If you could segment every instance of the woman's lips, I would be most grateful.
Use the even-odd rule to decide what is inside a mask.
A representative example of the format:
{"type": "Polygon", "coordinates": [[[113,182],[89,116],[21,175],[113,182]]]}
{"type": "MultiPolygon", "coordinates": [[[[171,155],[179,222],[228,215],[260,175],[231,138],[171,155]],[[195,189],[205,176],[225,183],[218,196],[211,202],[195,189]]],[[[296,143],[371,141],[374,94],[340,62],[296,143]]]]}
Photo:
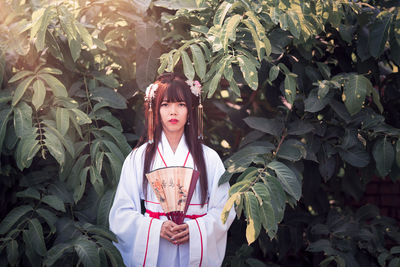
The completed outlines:
{"type": "Polygon", "coordinates": [[[169,122],[173,124],[179,123],[178,122],[178,120],[176,119],[170,119],[169,122]]]}

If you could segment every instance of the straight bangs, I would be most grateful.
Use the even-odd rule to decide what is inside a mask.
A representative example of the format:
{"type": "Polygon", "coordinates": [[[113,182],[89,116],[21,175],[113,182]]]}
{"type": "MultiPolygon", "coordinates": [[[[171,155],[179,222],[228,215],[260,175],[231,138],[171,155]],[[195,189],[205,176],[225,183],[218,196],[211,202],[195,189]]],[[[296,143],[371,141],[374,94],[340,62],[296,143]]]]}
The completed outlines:
{"type": "Polygon", "coordinates": [[[192,101],[191,100],[191,95],[187,93],[191,91],[189,87],[185,82],[181,81],[176,81],[176,80],[172,82],[170,86],[166,87],[166,90],[164,90],[161,100],[165,100],[168,102],[184,102],[188,105],[190,105],[192,101]]]}

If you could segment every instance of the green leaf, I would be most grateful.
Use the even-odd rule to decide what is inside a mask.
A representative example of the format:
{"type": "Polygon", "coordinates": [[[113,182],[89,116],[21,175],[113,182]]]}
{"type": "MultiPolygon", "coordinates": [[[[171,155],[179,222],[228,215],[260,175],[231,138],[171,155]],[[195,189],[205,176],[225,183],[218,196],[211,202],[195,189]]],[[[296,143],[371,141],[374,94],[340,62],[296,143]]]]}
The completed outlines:
{"type": "Polygon", "coordinates": [[[373,100],[373,101],[377,107],[380,113],[383,113],[384,109],[380,100],[380,96],[378,91],[374,88],[371,85],[371,92],[373,100]]]}
{"type": "Polygon", "coordinates": [[[7,257],[8,261],[11,266],[15,266],[17,263],[19,259],[18,245],[17,241],[13,239],[14,240],[9,241],[7,245],[7,257]]]}
{"type": "Polygon", "coordinates": [[[93,47],[93,41],[92,37],[86,28],[81,23],[74,21],[76,28],[77,29],[82,40],[88,45],[89,49],[93,47]]]}
{"type": "Polygon", "coordinates": [[[62,74],[62,71],[56,68],[48,67],[47,67],[40,69],[38,72],[38,74],[45,73],[60,75],[62,74]]]}
{"type": "Polygon", "coordinates": [[[88,124],[92,123],[92,121],[87,114],[82,111],[78,109],[70,109],[69,115],[71,118],[71,119],[76,121],[79,125],[88,124]]]}
{"type": "MultiPolygon", "coordinates": [[[[153,83],[156,77],[159,61],[161,54],[161,49],[160,45],[156,43],[151,48],[147,50],[143,47],[137,48],[136,59],[136,81],[140,89],[144,91],[150,83],[153,83]]],[[[126,104],[125,107],[126,109],[126,104]]]]}
{"type": "Polygon", "coordinates": [[[224,51],[227,52],[229,41],[230,39],[233,43],[236,39],[236,29],[240,22],[241,22],[242,16],[237,14],[228,19],[227,22],[228,23],[224,23],[224,27],[226,27],[226,32],[224,36],[223,43],[224,51]]]}
{"type": "Polygon", "coordinates": [[[290,33],[296,38],[299,39],[300,37],[301,30],[301,26],[299,22],[300,21],[298,15],[294,12],[290,10],[287,13],[287,21],[290,33]]]}
{"type": "Polygon", "coordinates": [[[140,23],[135,23],[136,40],[139,45],[144,48],[147,49],[151,48],[156,41],[160,38],[158,34],[154,24],[150,23],[138,22],[140,23]]]}
{"type": "Polygon", "coordinates": [[[386,136],[383,138],[381,138],[376,141],[373,147],[372,152],[374,158],[376,163],[376,167],[379,175],[382,177],[386,177],[389,173],[391,169],[393,162],[395,158],[395,155],[393,147],[389,140],[388,141],[386,136]]]}
{"type": "Polygon", "coordinates": [[[284,126],[283,122],[277,119],[269,119],[262,117],[248,117],[244,119],[243,119],[248,126],[259,131],[270,134],[274,136],[280,137],[282,134],[284,126]]]}
{"type": "Polygon", "coordinates": [[[125,265],[124,264],[120,253],[118,250],[110,241],[100,237],[96,237],[97,239],[97,243],[103,248],[107,255],[113,267],[117,267],[125,265]]]}
{"type": "Polygon", "coordinates": [[[303,143],[297,140],[293,139],[286,139],[281,145],[276,155],[277,157],[291,161],[298,161],[302,158],[305,158],[307,153],[303,143]]]}
{"type": "Polygon", "coordinates": [[[40,79],[43,79],[48,85],[52,90],[54,95],[58,97],[67,97],[68,95],[67,91],[64,85],[56,78],[52,75],[50,74],[44,73],[39,75],[38,75],[40,79]]]}
{"type": "Polygon", "coordinates": [[[227,60],[229,59],[229,57],[225,57],[225,58],[221,60],[221,62],[216,64],[218,70],[217,72],[212,79],[208,87],[208,98],[209,98],[213,95],[216,90],[218,86],[225,68],[227,60]]]}
{"type": "Polygon", "coordinates": [[[69,113],[67,109],[59,107],[57,107],[56,112],[56,118],[57,128],[61,134],[61,135],[65,135],[69,128],[69,113]]]}
{"type": "Polygon", "coordinates": [[[95,89],[91,90],[92,95],[92,99],[101,103],[106,103],[108,107],[109,106],[116,109],[126,109],[127,107],[126,103],[127,101],[123,96],[111,89],[106,87],[96,87],[95,89]]]}
{"type": "Polygon", "coordinates": [[[224,20],[226,15],[232,6],[232,4],[226,1],[224,1],[218,8],[214,15],[213,24],[216,25],[222,26],[224,20]]]}
{"type": "Polygon", "coordinates": [[[229,198],[226,202],[223,209],[221,213],[221,217],[220,218],[223,224],[225,224],[228,216],[231,210],[233,205],[238,197],[239,199],[240,197],[240,193],[238,192],[236,193],[235,193],[231,196],[229,198]]]}
{"type": "Polygon", "coordinates": [[[371,90],[368,89],[372,87],[371,83],[368,79],[361,75],[351,74],[349,78],[344,85],[344,89],[342,98],[343,98],[345,105],[350,114],[354,115],[360,111],[364,102],[367,92],[371,90]]]}
{"type": "Polygon", "coordinates": [[[269,71],[269,79],[271,82],[275,80],[278,76],[279,74],[279,70],[280,70],[278,66],[275,65],[271,67],[269,71]]]}
{"type": "Polygon", "coordinates": [[[26,78],[21,82],[18,85],[13,96],[12,105],[13,106],[17,105],[20,100],[31,83],[35,77],[34,76],[30,76],[26,78]]]}
{"type": "Polygon", "coordinates": [[[3,235],[10,230],[13,225],[23,216],[30,211],[32,211],[33,210],[31,206],[27,205],[21,205],[23,206],[19,206],[10,211],[7,215],[0,223],[0,234],[3,235]]]}
{"type": "Polygon", "coordinates": [[[72,138],[68,135],[64,135],[64,136],[54,127],[54,123],[50,123],[51,121],[44,120],[43,122],[48,126],[43,128],[45,131],[50,133],[56,136],[63,145],[67,150],[73,159],[75,156],[75,149],[73,144],[71,140],[69,139],[72,138]]]}
{"type": "Polygon", "coordinates": [[[276,161],[272,161],[266,166],[269,168],[275,171],[276,174],[278,179],[287,193],[292,196],[298,201],[300,199],[301,195],[301,184],[292,170],[284,164],[280,162],[276,161]]]}
{"type": "Polygon", "coordinates": [[[121,154],[122,152],[122,156],[120,156],[122,162],[123,161],[124,161],[126,155],[128,155],[131,151],[132,149],[128,143],[125,137],[118,129],[109,126],[105,126],[100,129],[100,130],[105,133],[109,135],[114,141],[118,146],[121,153],[117,153],[119,152],[112,150],[117,154],[121,154]]]}
{"type": "Polygon", "coordinates": [[[249,192],[244,192],[245,198],[245,207],[246,215],[248,222],[246,229],[246,237],[248,244],[249,245],[254,242],[257,238],[260,232],[261,228],[261,223],[258,213],[259,215],[260,208],[259,203],[256,197],[253,193],[249,192]]]}
{"type": "Polygon", "coordinates": [[[390,249],[390,254],[400,254],[400,246],[395,246],[390,249]]]}
{"type": "Polygon", "coordinates": [[[297,93],[296,90],[297,85],[296,80],[295,78],[288,74],[285,77],[284,83],[284,87],[285,97],[288,102],[293,105],[297,93]]]}
{"type": "Polygon", "coordinates": [[[273,145],[268,145],[264,146],[247,146],[235,153],[223,163],[228,168],[225,172],[221,177],[218,183],[220,185],[228,181],[234,173],[242,172],[245,171],[250,164],[257,159],[258,156],[264,154],[268,153],[274,148],[273,145]]]}
{"type": "Polygon", "coordinates": [[[193,43],[190,47],[192,53],[193,59],[194,64],[196,72],[198,76],[201,80],[203,80],[206,73],[206,64],[205,59],[203,53],[201,49],[198,45],[194,44],[193,43]]]}
{"type": "Polygon", "coordinates": [[[32,78],[34,73],[31,71],[23,70],[18,72],[12,77],[7,81],[10,83],[12,83],[16,81],[26,77],[30,75],[32,75],[32,78]]]}
{"type": "Polygon", "coordinates": [[[29,227],[28,234],[29,238],[31,241],[34,249],[39,255],[43,256],[45,255],[47,251],[44,240],[42,227],[37,218],[29,220],[29,227]]]}
{"type": "Polygon", "coordinates": [[[44,101],[46,93],[46,91],[44,83],[40,80],[36,80],[33,84],[33,88],[34,92],[32,98],[32,103],[37,111],[38,110],[42,105],[44,101]]]}
{"type": "Polygon", "coordinates": [[[339,149],[339,153],[343,160],[352,165],[353,166],[361,168],[367,166],[370,160],[369,154],[363,148],[359,146],[355,146],[347,150],[339,149]]]}
{"type": "Polygon", "coordinates": [[[380,12],[375,21],[371,24],[370,28],[369,41],[368,46],[369,44],[369,51],[372,56],[376,58],[380,57],[384,50],[387,40],[388,42],[388,37],[391,19],[392,15],[387,11],[382,11],[384,12],[380,12]]]}
{"type": "Polygon", "coordinates": [[[13,108],[14,112],[14,124],[15,132],[18,137],[18,138],[22,138],[28,135],[32,132],[32,110],[30,106],[24,102],[20,102],[18,105],[13,108]]]}
{"type": "Polygon", "coordinates": [[[238,55],[237,58],[241,70],[243,74],[243,76],[250,88],[254,90],[257,90],[258,86],[258,78],[257,74],[258,74],[257,70],[254,64],[247,57],[242,55],[238,55]]]}
{"type": "Polygon", "coordinates": [[[285,208],[286,196],[283,188],[281,184],[278,180],[278,179],[272,176],[268,176],[267,179],[267,184],[266,184],[270,192],[271,196],[271,204],[274,210],[275,219],[277,223],[281,221],[283,218],[285,208]]]}
{"type": "Polygon", "coordinates": [[[97,224],[104,226],[104,227],[108,227],[109,225],[108,219],[110,210],[112,205],[115,193],[114,190],[107,190],[101,198],[101,199],[98,206],[97,215],[97,224]]]}
{"type": "Polygon", "coordinates": [[[40,193],[35,189],[30,187],[22,191],[16,193],[16,197],[23,198],[32,198],[38,200],[40,200],[40,193]]]}
{"type": "Polygon", "coordinates": [[[43,263],[46,266],[53,266],[60,257],[67,254],[68,250],[69,252],[73,246],[73,244],[69,243],[61,243],[54,246],[47,252],[46,257],[43,263]]]}
{"type": "Polygon", "coordinates": [[[42,202],[46,203],[46,204],[55,209],[59,211],[65,212],[66,211],[65,208],[64,203],[58,196],[52,195],[47,195],[42,198],[42,202]]]}
{"type": "Polygon", "coordinates": [[[82,197],[85,191],[87,176],[88,171],[90,168],[91,167],[86,167],[82,169],[79,174],[79,184],[74,187],[74,189],[73,198],[75,203],[79,203],[78,202],[82,197]]]}
{"type": "Polygon", "coordinates": [[[181,51],[181,56],[183,64],[183,70],[185,75],[189,80],[193,80],[195,75],[195,71],[193,67],[193,65],[186,51],[181,51]]]}
{"type": "Polygon", "coordinates": [[[57,161],[60,164],[61,168],[64,164],[65,162],[65,150],[61,143],[59,139],[54,133],[50,131],[46,131],[44,134],[45,138],[44,142],[47,148],[50,153],[57,161]]]}
{"type": "Polygon", "coordinates": [[[40,208],[36,210],[35,210],[46,222],[49,226],[50,227],[50,231],[51,233],[55,233],[56,232],[56,228],[55,225],[58,219],[56,215],[50,211],[46,209],[40,208]]]}
{"type": "Polygon", "coordinates": [[[112,241],[117,242],[118,242],[118,240],[114,233],[109,230],[108,229],[108,228],[91,224],[89,223],[87,223],[83,225],[83,228],[87,231],[92,234],[95,234],[106,238],[112,241]]]}
{"type": "Polygon", "coordinates": [[[42,51],[44,49],[45,43],[46,32],[49,24],[52,18],[53,12],[51,11],[51,7],[48,7],[44,12],[40,20],[40,26],[37,32],[35,43],[36,48],[38,51],[42,51]]]}
{"type": "Polygon", "coordinates": [[[100,265],[100,260],[98,251],[97,247],[95,243],[87,239],[82,237],[75,240],[74,245],[75,250],[79,257],[79,258],[85,267],[98,266],[100,265]]]}
{"type": "Polygon", "coordinates": [[[15,160],[16,158],[18,168],[22,171],[25,168],[30,166],[33,158],[39,150],[40,148],[39,144],[39,140],[37,140],[38,134],[36,133],[37,129],[37,128],[31,128],[30,132],[25,135],[20,141],[17,146],[17,148],[15,152],[15,160]]]}
{"type": "Polygon", "coordinates": [[[7,125],[11,117],[12,116],[10,116],[13,110],[11,107],[10,108],[1,110],[0,113],[0,151],[2,151],[3,143],[6,133],[7,129],[7,125]]]}
{"type": "Polygon", "coordinates": [[[398,257],[394,258],[393,257],[388,265],[388,267],[398,267],[400,264],[400,258],[398,257]]]}
{"type": "Polygon", "coordinates": [[[104,185],[102,175],[101,177],[100,173],[95,166],[91,166],[89,167],[90,173],[90,181],[94,188],[97,194],[100,196],[103,194],[104,190],[104,185]]]}

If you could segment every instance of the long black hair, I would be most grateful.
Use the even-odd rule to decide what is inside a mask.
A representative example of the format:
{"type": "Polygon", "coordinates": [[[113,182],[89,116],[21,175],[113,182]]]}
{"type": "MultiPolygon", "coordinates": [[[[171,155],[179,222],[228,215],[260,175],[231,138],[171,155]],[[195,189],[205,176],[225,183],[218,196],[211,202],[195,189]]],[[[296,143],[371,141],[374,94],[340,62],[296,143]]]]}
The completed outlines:
{"type": "MultiPolygon", "coordinates": [[[[186,143],[193,158],[195,167],[200,173],[199,181],[201,190],[201,204],[204,205],[207,200],[208,188],[206,166],[203,151],[202,142],[198,138],[198,128],[197,113],[198,99],[191,91],[189,86],[185,81],[186,79],[181,75],[174,73],[166,73],[159,76],[154,83],[158,85],[158,88],[152,101],[152,105],[154,116],[154,140],[153,144],[147,143],[145,154],[143,177],[143,189],[145,196],[148,182],[145,174],[149,172],[157,151],[157,147],[162,135],[162,128],[160,112],[160,108],[161,104],[165,99],[169,102],[185,102],[188,112],[187,118],[190,123],[185,125],[184,131],[186,143]]],[[[148,140],[147,132],[149,115],[148,108],[148,104],[146,101],[145,106],[145,110],[146,126],[144,132],[137,145],[137,147],[147,142],[148,140]]]]}

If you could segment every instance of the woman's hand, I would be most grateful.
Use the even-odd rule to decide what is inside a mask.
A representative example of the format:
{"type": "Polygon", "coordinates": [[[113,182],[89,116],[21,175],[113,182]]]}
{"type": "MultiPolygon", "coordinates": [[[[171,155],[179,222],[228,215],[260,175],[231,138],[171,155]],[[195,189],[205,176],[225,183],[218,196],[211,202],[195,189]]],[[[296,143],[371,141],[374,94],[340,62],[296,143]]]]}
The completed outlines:
{"type": "Polygon", "coordinates": [[[189,241],[189,228],[187,224],[186,223],[182,223],[184,224],[174,226],[171,230],[172,230],[173,233],[176,233],[170,238],[172,239],[174,244],[178,245],[183,244],[189,241]]]}
{"type": "Polygon", "coordinates": [[[161,227],[160,236],[170,242],[173,243],[174,240],[171,238],[177,233],[172,230],[173,228],[177,226],[177,224],[172,221],[168,220],[166,221],[164,221],[161,227]]]}

